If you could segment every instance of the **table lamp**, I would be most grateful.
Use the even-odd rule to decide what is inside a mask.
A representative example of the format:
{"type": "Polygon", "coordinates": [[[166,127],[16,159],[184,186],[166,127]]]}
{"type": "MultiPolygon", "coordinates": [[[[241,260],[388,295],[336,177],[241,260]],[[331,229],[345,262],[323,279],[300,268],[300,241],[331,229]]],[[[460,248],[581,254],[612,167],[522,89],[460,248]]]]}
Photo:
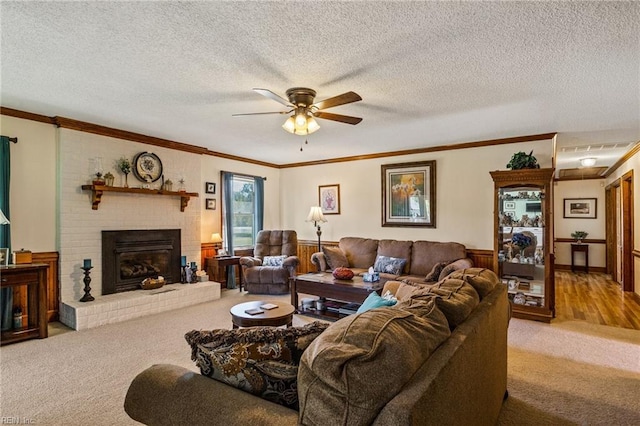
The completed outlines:
{"type": "Polygon", "coordinates": [[[216,250],[216,254],[218,254],[218,251],[221,247],[222,249],[222,239],[220,233],[213,233],[211,236],[211,240],[214,244],[214,246],[216,250]]]}
{"type": "Polygon", "coordinates": [[[321,229],[320,222],[327,222],[322,212],[321,207],[317,206],[312,206],[310,210],[309,214],[306,220],[308,222],[314,222],[314,225],[317,229],[316,233],[318,237],[318,252],[322,251],[321,250],[321,229]]]}
{"type": "Polygon", "coordinates": [[[0,209],[0,225],[1,225],[9,224],[10,222],[9,221],[0,209]]]}

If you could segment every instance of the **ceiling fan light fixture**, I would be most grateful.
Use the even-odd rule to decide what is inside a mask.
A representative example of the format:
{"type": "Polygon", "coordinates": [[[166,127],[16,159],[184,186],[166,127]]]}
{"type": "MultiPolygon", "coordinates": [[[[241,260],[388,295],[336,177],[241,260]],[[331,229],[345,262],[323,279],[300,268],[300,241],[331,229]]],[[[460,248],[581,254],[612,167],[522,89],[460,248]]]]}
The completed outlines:
{"type": "Polygon", "coordinates": [[[307,121],[307,128],[308,134],[315,133],[313,132],[317,131],[320,127],[317,122],[313,117],[309,117],[307,121]]]}
{"type": "Polygon", "coordinates": [[[584,158],[580,160],[581,165],[584,167],[591,167],[595,165],[596,163],[596,158],[590,157],[588,158],[584,158]]]}
{"type": "Polygon", "coordinates": [[[296,129],[295,126],[295,121],[293,117],[289,117],[282,126],[283,129],[288,132],[293,134],[293,132],[294,134],[296,129]]]}
{"type": "Polygon", "coordinates": [[[295,119],[295,126],[297,130],[299,130],[306,129],[307,125],[307,117],[306,113],[304,109],[300,109],[296,112],[295,119]]]}

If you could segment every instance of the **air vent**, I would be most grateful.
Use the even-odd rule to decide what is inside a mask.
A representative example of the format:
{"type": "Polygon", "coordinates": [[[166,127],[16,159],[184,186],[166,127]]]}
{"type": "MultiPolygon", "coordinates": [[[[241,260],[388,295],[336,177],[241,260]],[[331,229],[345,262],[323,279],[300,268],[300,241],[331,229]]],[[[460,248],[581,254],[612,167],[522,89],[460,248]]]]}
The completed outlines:
{"type": "Polygon", "coordinates": [[[583,168],[563,169],[559,170],[559,180],[571,180],[594,179],[598,179],[602,177],[601,175],[606,171],[607,167],[591,167],[587,168],[583,168]]]}
{"type": "Polygon", "coordinates": [[[576,152],[574,153],[585,152],[594,152],[610,150],[627,149],[633,144],[629,142],[627,143],[599,144],[582,145],[578,146],[561,147],[559,151],[565,153],[569,153],[576,152]]]}

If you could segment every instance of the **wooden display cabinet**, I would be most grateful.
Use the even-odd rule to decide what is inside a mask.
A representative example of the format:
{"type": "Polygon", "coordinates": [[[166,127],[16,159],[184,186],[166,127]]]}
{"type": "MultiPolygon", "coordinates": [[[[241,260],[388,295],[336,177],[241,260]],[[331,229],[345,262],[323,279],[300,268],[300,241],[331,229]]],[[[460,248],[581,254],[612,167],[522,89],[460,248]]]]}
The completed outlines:
{"type": "Polygon", "coordinates": [[[27,295],[27,310],[23,314],[23,323],[22,327],[16,328],[12,327],[8,330],[2,331],[0,344],[3,345],[33,338],[46,338],[48,334],[47,307],[47,276],[48,264],[25,264],[23,265],[14,265],[4,266],[0,268],[0,280],[2,288],[25,288],[27,295]]]}
{"type": "Polygon", "coordinates": [[[508,294],[513,306],[513,316],[517,318],[528,319],[550,322],[555,316],[554,265],[553,238],[553,168],[489,172],[494,180],[494,245],[493,268],[503,284],[508,286],[508,294]]]}

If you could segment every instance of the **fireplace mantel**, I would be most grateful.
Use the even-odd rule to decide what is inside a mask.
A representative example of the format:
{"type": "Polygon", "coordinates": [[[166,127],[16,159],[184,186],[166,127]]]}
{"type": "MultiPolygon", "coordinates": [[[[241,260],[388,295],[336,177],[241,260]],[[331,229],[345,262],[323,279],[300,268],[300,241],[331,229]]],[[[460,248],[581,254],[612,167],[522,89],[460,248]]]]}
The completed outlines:
{"type": "Polygon", "coordinates": [[[180,191],[170,191],[154,189],[136,188],[129,188],[109,186],[99,185],[82,185],[82,190],[88,190],[92,191],[92,209],[97,211],[104,192],[127,193],[131,193],[151,195],[172,196],[181,198],[180,211],[183,213],[191,197],[198,197],[199,193],[180,191]]]}

